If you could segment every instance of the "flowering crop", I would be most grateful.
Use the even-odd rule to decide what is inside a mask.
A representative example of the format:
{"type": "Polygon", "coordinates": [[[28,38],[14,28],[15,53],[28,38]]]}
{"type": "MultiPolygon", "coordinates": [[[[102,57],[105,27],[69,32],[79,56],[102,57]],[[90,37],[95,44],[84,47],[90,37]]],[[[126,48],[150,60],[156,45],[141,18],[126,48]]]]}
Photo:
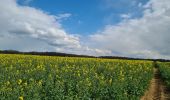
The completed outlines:
{"type": "Polygon", "coordinates": [[[170,62],[165,62],[167,63],[163,62],[165,63],[159,62],[158,63],[158,64],[162,78],[163,78],[167,86],[170,88],[170,62]]]}
{"type": "Polygon", "coordinates": [[[26,55],[7,55],[2,54],[0,57],[0,99],[3,100],[12,100],[10,99],[17,100],[46,100],[51,99],[49,100],[82,99],[102,99],[106,100],[110,99],[119,100],[139,100],[140,98],[148,87],[150,81],[153,76],[153,67],[152,62],[148,61],[123,60],[116,60],[93,58],[87,58],[65,57],[34,56],[26,55]]]}

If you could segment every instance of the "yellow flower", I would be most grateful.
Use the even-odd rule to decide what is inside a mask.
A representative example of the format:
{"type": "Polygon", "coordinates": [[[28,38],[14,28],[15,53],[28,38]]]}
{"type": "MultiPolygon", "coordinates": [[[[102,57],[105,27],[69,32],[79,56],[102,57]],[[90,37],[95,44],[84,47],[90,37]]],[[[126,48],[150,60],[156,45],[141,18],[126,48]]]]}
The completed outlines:
{"type": "Polygon", "coordinates": [[[110,85],[112,82],[112,77],[109,81],[110,85]]]}
{"type": "Polygon", "coordinates": [[[8,80],[6,84],[9,85],[10,85],[10,82],[8,80]]]}
{"type": "Polygon", "coordinates": [[[40,80],[39,82],[38,80],[38,85],[42,85],[42,80],[40,80]]]}
{"type": "Polygon", "coordinates": [[[124,77],[120,77],[122,78],[119,80],[124,81],[124,77]]]}
{"type": "Polygon", "coordinates": [[[20,78],[18,81],[19,86],[22,82],[22,80],[20,78]]]}
{"type": "Polygon", "coordinates": [[[79,78],[80,77],[80,73],[78,73],[79,78]]]}
{"type": "Polygon", "coordinates": [[[24,85],[27,86],[27,82],[25,82],[24,85]]]}
{"type": "Polygon", "coordinates": [[[40,69],[42,67],[39,65],[38,64],[37,69],[40,69]]]}
{"type": "Polygon", "coordinates": [[[20,95],[19,100],[23,100],[25,99],[21,96],[20,95]]]}

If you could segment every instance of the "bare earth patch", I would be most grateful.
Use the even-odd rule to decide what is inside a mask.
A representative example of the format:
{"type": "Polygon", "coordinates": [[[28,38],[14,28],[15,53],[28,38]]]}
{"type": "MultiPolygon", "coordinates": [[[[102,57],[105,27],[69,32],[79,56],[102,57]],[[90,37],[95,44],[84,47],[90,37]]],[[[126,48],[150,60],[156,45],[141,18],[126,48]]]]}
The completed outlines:
{"type": "Polygon", "coordinates": [[[145,95],[140,99],[142,100],[170,100],[170,93],[167,89],[163,83],[161,78],[160,75],[158,68],[154,68],[154,77],[151,81],[150,86],[148,91],[146,91],[145,95]]]}

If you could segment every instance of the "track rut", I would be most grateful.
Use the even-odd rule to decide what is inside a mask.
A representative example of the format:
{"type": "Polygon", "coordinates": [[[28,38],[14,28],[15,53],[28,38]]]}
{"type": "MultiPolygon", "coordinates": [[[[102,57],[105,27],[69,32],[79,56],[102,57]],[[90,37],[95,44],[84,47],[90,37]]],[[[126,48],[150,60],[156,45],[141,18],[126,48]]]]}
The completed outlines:
{"type": "Polygon", "coordinates": [[[164,84],[160,76],[161,76],[158,68],[154,68],[154,76],[150,83],[150,87],[149,88],[146,92],[145,95],[140,99],[143,100],[170,100],[170,92],[164,84]]]}

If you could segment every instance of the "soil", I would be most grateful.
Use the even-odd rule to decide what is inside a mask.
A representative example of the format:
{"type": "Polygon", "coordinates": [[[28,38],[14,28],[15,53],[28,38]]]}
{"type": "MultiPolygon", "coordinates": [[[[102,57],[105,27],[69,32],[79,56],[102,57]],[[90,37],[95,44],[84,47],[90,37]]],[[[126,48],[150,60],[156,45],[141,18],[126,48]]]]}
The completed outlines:
{"type": "Polygon", "coordinates": [[[151,80],[149,89],[147,90],[145,94],[141,99],[142,100],[170,100],[170,92],[166,86],[164,84],[160,76],[160,73],[158,68],[154,68],[154,78],[151,80]]]}

